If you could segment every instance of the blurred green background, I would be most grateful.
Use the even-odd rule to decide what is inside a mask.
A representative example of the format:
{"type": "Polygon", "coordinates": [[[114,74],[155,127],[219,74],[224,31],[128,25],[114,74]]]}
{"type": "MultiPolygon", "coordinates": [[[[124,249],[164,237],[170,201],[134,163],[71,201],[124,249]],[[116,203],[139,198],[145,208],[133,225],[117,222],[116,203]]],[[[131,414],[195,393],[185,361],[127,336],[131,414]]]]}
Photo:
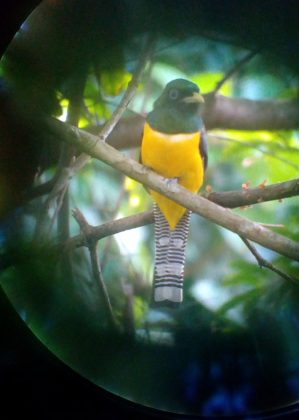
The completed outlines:
{"type": "MultiPolygon", "coordinates": [[[[98,286],[93,278],[87,249],[82,247],[71,253],[72,275],[65,276],[65,254],[57,255],[50,246],[57,241],[59,234],[55,217],[43,247],[32,246],[31,239],[45,197],[40,197],[23,205],[8,218],[1,232],[1,249],[12,256],[14,264],[1,272],[0,282],[21,317],[46,346],[74,369],[95,383],[130,400],[152,407],[173,412],[203,415],[236,415],[278,407],[292,403],[299,398],[299,336],[298,283],[288,282],[269,270],[260,268],[252,255],[238,236],[196,215],[192,216],[187,252],[184,289],[184,303],[180,309],[151,309],[150,304],[154,251],[153,224],[109,237],[98,242],[98,254],[117,325],[116,331],[111,328],[98,286]]],[[[220,129],[208,131],[209,165],[203,190],[208,186],[215,191],[238,190],[248,181],[251,187],[285,181],[298,177],[299,159],[299,131],[241,131],[220,129]]],[[[170,80],[180,77],[192,80],[199,85],[202,93],[210,93],[231,68],[247,54],[248,50],[221,41],[198,36],[172,40],[164,36],[158,40],[153,58],[146,68],[143,79],[136,96],[125,113],[125,117],[150,111],[154,101],[170,80]]],[[[152,208],[151,198],[143,187],[103,163],[92,160],[70,183],[70,208],[79,207],[91,225],[99,225],[113,219],[131,215],[152,208]]],[[[126,88],[139,57],[141,39],[133,39],[124,50],[119,66],[98,69],[86,60],[86,80],[78,127],[89,129],[104,123],[112,114],[126,88]]],[[[219,93],[226,96],[258,100],[265,99],[294,98],[298,92],[298,76],[293,70],[267,53],[258,53],[225,83],[219,93]]],[[[34,103],[33,110],[48,99],[47,82],[33,72],[37,69],[21,55],[9,53],[1,61],[0,76],[11,84],[21,99],[34,103]]],[[[274,230],[298,241],[299,228],[298,197],[235,209],[238,214],[257,222],[281,225],[274,230]]],[[[74,76],[51,92],[54,98],[47,110],[62,121],[66,121],[72,100],[74,76]]],[[[299,279],[299,264],[257,245],[261,255],[290,276],[299,279]]],[[[56,163],[50,162],[35,181],[37,185],[46,182],[55,174],[56,163]]],[[[29,20],[16,36],[25,40],[31,29],[29,20]]],[[[70,217],[71,237],[79,232],[77,223],[70,217]]],[[[138,160],[140,150],[130,149],[123,152],[138,160]]]]}

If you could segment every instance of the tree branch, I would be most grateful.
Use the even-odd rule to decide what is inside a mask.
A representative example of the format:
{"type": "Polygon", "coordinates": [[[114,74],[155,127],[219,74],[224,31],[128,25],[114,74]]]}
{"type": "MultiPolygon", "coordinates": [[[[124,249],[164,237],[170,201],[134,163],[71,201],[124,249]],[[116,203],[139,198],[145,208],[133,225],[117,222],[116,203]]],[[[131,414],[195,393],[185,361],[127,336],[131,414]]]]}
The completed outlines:
{"type": "Polygon", "coordinates": [[[230,78],[238,71],[249,61],[257,54],[257,51],[251,51],[243,57],[243,59],[236,63],[225,75],[217,84],[213,92],[214,95],[219,91],[229,78],[230,78]]]}
{"type": "MultiPolygon", "coordinates": [[[[200,195],[209,200],[224,207],[230,208],[234,208],[246,206],[276,200],[280,200],[299,195],[299,179],[296,179],[288,181],[274,184],[268,186],[255,188],[246,190],[239,190],[220,192],[201,192],[200,195]]],[[[34,188],[27,193],[27,199],[33,199],[50,191],[54,184],[55,179],[52,179],[34,188]]]]}
{"type": "MultiPolygon", "coordinates": [[[[71,126],[64,125],[64,130],[66,134],[62,139],[76,145],[82,150],[93,157],[103,161],[132,178],[146,185],[152,189],[164,195],[196,213],[236,233],[290,258],[299,261],[299,243],[277,234],[258,224],[237,215],[233,214],[231,210],[221,207],[202,197],[194,194],[177,184],[171,184],[161,176],[151,171],[137,162],[131,159],[126,157],[112,147],[103,142],[98,142],[96,137],[90,134],[71,126]]],[[[52,127],[60,128],[62,124],[57,121],[52,121],[52,127]]]]}
{"type": "Polygon", "coordinates": [[[214,95],[212,91],[211,93],[204,95],[205,101],[205,106],[203,116],[204,121],[207,129],[213,129],[218,128],[225,129],[248,130],[289,130],[299,128],[299,99],[287,100],[277,99],[279,100],[259,100],[261,101],[237,98],[229,98],[222,95],[214,95]]]}
{"type": "Polygon", "coordinates": [[[203,192],[201,195],[209,200],[226,208],[233,208],[245,206],[275,200],[279,200],[293,196],[299,195],[299,179],[293,179],[295,180],[288,181],[267,186],[244,190],[237,191],[217,192],[210,192],[212,193],[203,192]]]}
{"type": "MultiPolygon", "coordinates": [[[[267,130],[271,131],[280,130],[290,130],[299,128],[299,99],[285,100],[259,100],[261,101],[237,98],[229,98],[219,94],[215,95],[214,96],[213,92],[203,95],[205,99],[205,106],[203,116],[204,124],[208,130],[215,129],[258,130],[267,130]]],[[[120,119],[117,125],[107,138],[107,142],[117,149],[140,147],[145,117],[141,115],[133,115],[135,116],[120,119]]],[[[101,128],[97,127],[90,127],[89,130],[94,134],[98,134],[101,128]]]]}
{"type": "Polygon", "coordinates": [[[39,197],[49,193],[53,188],[55,184],[58,175],[54,175],[54,177],[47,181],[42,184],[32,187],[25,192],[24,196],[24,200],[31,200],[39,197]]]}
{"type": "Polygon", "coordinates": [[[48,214],[50,209],[55,207],[55,203],[58,197],[63,197],[68,185],[71,175],[70,171],[68,167],[61,167],[57,172],[54,178],[55,182],[46,200],[43,204],[40,211],[35,229],[34,240],[39,241],[49,234],[53,223],[57,213],[59,207],[60,206],[56,207],[54,216],[51,221],[48,214]]]}
{"type": "MultiPolygon", "coordinates": [[[[54,178],[55,182],[48,197],[47,198],[36,227],[35,240],[37,240],[44,236],[47,226],[46,225],[48,211],[55,201],[57,196],[60,194],[64,195],[65,192],[72,177],[90,161],[90,155],[82,153],[80,155],[72,160],[68,166],[63,165],[58,175],[54,178]]],[[[139,84],[144,69],[154,47],[154,41],[153,37],[148,37],[145,44],[144,49],[142,53],[135,72],[123,97],[112,116],[102,128],[98,137],[94,137],[96,142],[100,141],[104,142],[115,127],[124,111],[135,94],[139,84]]],[[[45,188],[37,188],[38,193],[43,193],[47,192],[47,189],[53,185],[50,182],[46,184],[45,188]]],[[[38,196],[33,188],[30,193],[33,198],[38,196]]],[[[78,120],[78,106],[75,107],[75,116],[78,120]]]]}
{"type": "MultiPolygon", "coordinates": [[[[91,226],[88,233],[88,237],[92,240],[99,240],[106,237],[128,230],[144,226],[150,224],[154,222],[154,217],[152,211],[148,211],[142,213],[107,222],[98,226],[91,226]]],[[[85,237],[82,233],[69,239],[66,243],[62,244],[62,249],[67,251],[72,249],[76,247],[80,247],[86,245],[85,241],[85,237]]]]}
{"type": "Polygon", "coordinates": [[[136,69],[127,89],[119,105],[114,112],[112,116],[105,125],[101,131],[99,136],[100,140],[105,141],[119,120],[121,116],[128,106],[135,94],[139,85],[143,72],[148,60],[152,53],[155,41],[153,37],[148,37],[136,69]]]}
{"type": "Polygon", "coordinates": [[[274,272],[284,279],[290,281],[294,282],[297,286],[298,284],[298,280],[288,275],[277,268],[271,263],[265,259],[259,254],[257,250],[246,238],[242,237],[240,237],[252,254],[255,258],[260,267],[261,268],[265,267],[274,272]]]}
{"type": "MultiPolygon", "coordinates": [[[[204,114],[204,120],[205,124],[208,129],[220,128],[225,129],[252,130],[277,130],[294,129],[299,128],[299,99],[287,100],[255,101],[244,99],[228,98],[221,95],[215,95],[215,98],[212,93],[205,95],[206,104],[204,114]]],[[[120,119],[107,137],[107,143],[117,149],[125,149],[137,147],[141,145],[142,134],[145,120],[144,116],[136,114],[134,116],[120,119]]],[[[26,199],[31,199],[44,194],[48,193],[52,186],[52,182],[50,180],[47,184],[30,189],[26,194],[26,199]]],[[[81,155],[74,163],[67,176],[72,176],[86,164],[86,156],[81,155]]],[[[95,126],[89,126],[87,131],[98,136],[101,132],[101,127],[95,126]]]]}
{"type": "MultiPolygon", "coordinates": [[[[137,90],[145,67],[149,58],[152,53],[154,46],[154,37],[148,37],[136,69],[125,93],[118,106],[113,113],[110,119],[107,121],[98,134],[97,141],[101,141],[105,142],[108,137],[111,133],[119,121],[122,115],[128,106],[130,102],[134,96],[137,90]]],[[[75,163],[72,168],[73,172],[80,170],[84,165],[88,163],[90,159],[89,155],[82,153],[77,159],[75,163]]]]}
{"type": "MultiPolygon", "coordinates": [[[[201,193],[202,196],[224,207],[231,208],[235,208],[278,199],[299,195],[299,179],[271,185],[264,188],[258,188],[238,191],[203,193],[201,193]]],[[[154,222],[154,218],[152,210],[145,212],[130,216],[108,222],[95,227],[91,227],[89,234],[93,239],[98,240],[121,232],[150,224],[154,222]]],[[[80,234],[71,238],[65,245],[71,249],[75,247],[79,247],[84,245],[84,237],[80,234]]],[[[273,227],[277,227],[277,225],[273,225],[273,227]]],[[[271,227],[270,225],[265,227],[271,227]]]]}
{"type": "Polygon", "coordinates": [[[116,322],[114,316],[113,311],[107,289],[102,275],[102,271],[100,265],[97,253],[97,241],[90,233],[92,229],[79,209],[73,210],[73,215],[75,219],[79,225],[82,232],[82,236],[84,239],[84,244],[88,247],[90,255],[92,270],[95,282],[98,285],[103,302],[111,327],[116,328],[116,322]]]}

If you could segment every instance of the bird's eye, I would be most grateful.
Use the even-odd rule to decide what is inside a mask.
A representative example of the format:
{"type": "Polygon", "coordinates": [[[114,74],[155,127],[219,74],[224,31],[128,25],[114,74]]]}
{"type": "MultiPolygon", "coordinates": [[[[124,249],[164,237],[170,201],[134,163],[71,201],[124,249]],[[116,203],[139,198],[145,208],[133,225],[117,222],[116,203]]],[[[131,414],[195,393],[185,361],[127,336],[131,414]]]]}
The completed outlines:
{"type": "Polygon", "coordinates": [[[176,89],[171,89],[169,92],[169,98],[173,100],[176,100],[178,98],[179,94],[178,90],[176,89]]]}

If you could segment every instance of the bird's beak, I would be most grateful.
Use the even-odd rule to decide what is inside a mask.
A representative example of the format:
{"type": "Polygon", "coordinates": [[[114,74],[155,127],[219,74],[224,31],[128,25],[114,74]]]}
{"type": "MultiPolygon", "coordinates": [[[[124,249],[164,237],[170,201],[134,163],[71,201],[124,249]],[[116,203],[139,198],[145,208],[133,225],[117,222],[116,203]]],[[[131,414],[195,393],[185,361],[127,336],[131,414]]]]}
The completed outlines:
{"type": "Polygon", "coordinates": [[[205,102],[203,97],[198,93],[194,91],[192,96],[185,97],[185,98],[181,100],[186,103],[203,103],[205,102]]]}

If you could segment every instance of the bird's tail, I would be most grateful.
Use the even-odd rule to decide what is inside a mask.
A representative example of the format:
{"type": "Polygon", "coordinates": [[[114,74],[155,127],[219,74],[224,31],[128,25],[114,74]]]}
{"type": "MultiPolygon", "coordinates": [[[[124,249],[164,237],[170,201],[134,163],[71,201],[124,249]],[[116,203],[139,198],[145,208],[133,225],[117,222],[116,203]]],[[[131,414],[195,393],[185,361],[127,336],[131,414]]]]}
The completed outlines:
{"type": "Polygon", "coordinates": [[[154,276],[154,284],[153,299],[155,304],[162,304],[173,305],[183,302],[183,286],[185,258],[185,252],[189,229],[190,217],[191,212],[187,210],[186,212],[174,229],[170,229],[169,225],[165,217],[159,208],[157,204],[154,205],[155,233],[155,242],[156,248],[154,276]]]}

